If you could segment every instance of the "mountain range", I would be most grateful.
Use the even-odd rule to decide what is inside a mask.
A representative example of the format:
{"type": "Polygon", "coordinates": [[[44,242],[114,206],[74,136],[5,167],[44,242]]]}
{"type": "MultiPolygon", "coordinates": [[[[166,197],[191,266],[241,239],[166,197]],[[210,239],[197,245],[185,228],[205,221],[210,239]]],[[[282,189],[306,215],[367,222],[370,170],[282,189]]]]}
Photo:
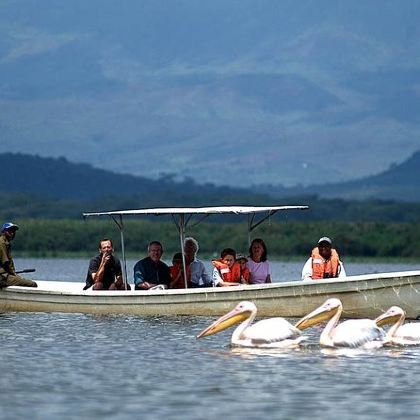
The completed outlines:
{"type": "Polygon", "coordinates": [[[411,157],[401,164],[394,164],[387,170],[378,174],[350,181],[338,183],[315,184],[304,187],[302,186],[290,188],[268,185],[262,186],[258,186],[258,191],[268,193],[273,196],[282,197],[315,195],[324,199],[333,198],[340,198],[346,200],[369,200],[373,199],[382,200],[393,200],[407,202],[420,202],[420,151],[414,153],[411,157]]]}
{"type": "Polygon", "coordinates": [[[193,178],[185,178],[181,183],[168,176],[155,179],[116,173],[86,164],[73,163],[64,158],[47,158],[31,155],[6,153],[0,155],[0,167],[4,168],[0,192],[7,193],[20,193],[31,194],[51,199],[90,201],[106,197],[125,197],[136,196],[143,207],[150,205],[184,206],[189,205],[223,204],[259,204],[272,202],[291,197],[317,197],[323,199],[337,198],[347,200],[390,200],[410,202],[420,202],[420,150],[401,164],[395,164],[388,170],[373,176],[343,183],[317,184],[291,188],[265,184],[245,188],[215,185],[210,183],[198,184],[193,178]]]}
{"type": "Polygon", "coordinates": [[[0,152],[24,153],[84,163],[115,172],[154,179],[167,177],[178,180],[190,177],[200,184],[228,185],[233,188],[265,184],[288,187],[320,185],[349,182],[385,172],[394,164],[401,164],[419,149],[420,117],[420,3],[416,0],[371,0],[367,2],[338,2],[334,0],[262,0],[214,0],[210,2],[191,0],[124,0],[73,0],[69,3],[50,0],[2,0],[0,17],[0,152]]]}

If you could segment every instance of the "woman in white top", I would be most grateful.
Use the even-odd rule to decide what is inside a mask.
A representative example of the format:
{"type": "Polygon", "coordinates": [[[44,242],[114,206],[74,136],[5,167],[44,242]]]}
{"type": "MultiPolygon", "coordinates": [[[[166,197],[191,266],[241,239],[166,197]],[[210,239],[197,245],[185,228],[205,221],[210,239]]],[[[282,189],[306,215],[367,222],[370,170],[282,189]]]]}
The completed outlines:
{"type": "Polygon", "coordinates": [[[271,270],[270,265],[267,259],[267,248],[263,240],[259,238],[255,238],[251,243],[249,250],[249,254],[250,256],[246,265],[250,272],[250,284],[254,284],[271,283],[271,270]]]}

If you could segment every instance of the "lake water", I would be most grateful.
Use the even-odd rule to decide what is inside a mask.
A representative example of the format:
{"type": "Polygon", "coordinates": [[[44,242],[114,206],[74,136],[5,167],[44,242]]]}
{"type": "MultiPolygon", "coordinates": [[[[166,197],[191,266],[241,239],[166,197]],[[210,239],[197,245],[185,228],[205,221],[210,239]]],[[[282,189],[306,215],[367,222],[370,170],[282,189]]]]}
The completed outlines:
{"type": "MultiPolygon", "coordinates": [[[[88,265],[88,260],[84,259],[45,259],[23,258],[16,258],[15,263],[17,269],[30,268],[36,268],[36,273],[26,275],[30,278],[42,280],[85,281],[86,273],[88,265]]],[[[416,270],[420,269],[420,262],[416,264],[376,263],[346,263],[345,267],[347,275],[354,275],[372,273],[397,271],[416,270]]],[[[302,267],[305,261],[295,262],[270,261],[273,281],[281,281],[300,280],[302,267]]],[[[133,283],[133,267],[137,260],[128,259],[127,262],[128,283],[133,283]]],[[[204,261],[209,273],[211,273],[211,263],[208,261],[204,261]]],[[[171,261],[165,260],[169,266],[171,261]]]]}
{"type": "MultiPolygon", "coordinates": [[[[101,316],[54,313],[2,313],[0,317],[0,419],[89,419],[93,418],[138,419],[300,419],[353,418],[370,419],[420,418],[420,347],[383,349],[369,352],[338,352],[321,350],[318,344],[320,328],[309,329],[307,344],[300,350],[275,351],[239,350],[228,347],[231,330],[200,340],[195,340],[195,335],[212,321],[214,317],[173,317],[101,316]]],[[[85,260],[45,260],[17,259],[18,268],[36,267],[38,272],[32,278],[82,280],[88,265],[85,260]]],[[[419,269],[420,265],[346,264],[348,274],[419,269]]],[[[273,274],[280,279],[298,278],[301,264],[291,263],[273,263],[273,274]]],[[[129,274],[134,261],[128,261],[129,274]]]]}

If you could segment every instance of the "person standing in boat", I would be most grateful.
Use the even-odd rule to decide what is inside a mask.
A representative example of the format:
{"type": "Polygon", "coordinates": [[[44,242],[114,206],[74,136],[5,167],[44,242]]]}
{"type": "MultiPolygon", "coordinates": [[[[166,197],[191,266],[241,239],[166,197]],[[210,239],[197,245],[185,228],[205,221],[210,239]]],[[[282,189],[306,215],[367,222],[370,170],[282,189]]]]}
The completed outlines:
{"type": "MultiPolygon", "coordinates": [[[[86,285],[84,291],[92,286],[92,290],[126,290],[122,276],[121,264],[118,258],[114,254],[114,250],[112,240],[107,238],[105,238],[100,240],[99,245],[99,255],[98,255],[90,260],[86,281],[86,285]]],[[[130,289],[129,284],[126,289],[130,289]]]]}
{"type": "Polygon", "coordinates": [[[331,278],[339,278],[346,277],[346,272],[337,252],[336,249],[332,248],[332,240],[328,237],[323,237],[319,239],[318,244],[312,251],[311,256],[306,262],[302,271],[302,280],[307,280],[314,279],[312,280],[331,278]]]}
{"type": "Polygon", "coordinates": [[[187,237],[184,241],[184,250],[186,266],[186,271],[188,287],[209,287],[213,286],[212,281],[206,270],[203,262],[196,257],[199,249],[199,245],[196,239],[192,237],[187,237]]]}
{"type": "Polygon", "coordinates": [[[246,264],[247,268],[249,269],[250,275],[250,279],[249,283],[254,284],[271,283],[271,268],[268,260],[267,259],[267,249],[266,245],[263,240],[259,238],[255,238],[251,243],[249,250],[249,254],[250,256],[246,264]]]}
{"type": "Polygon", "coordinates": [[[170,269],[161,259],[163,252],[163,248],[161,243],[157,241],[153,241],[148,244],[148,256],[136,263],[134,267],[134,281],[136,290],[146,290],[161,285],[165,288],[168,288],[171,282],[170,269]]]}
{"type": "Polygon", "coordinates": [[[7,222],[3,224],[0,237],[0,288],[11,286],[16,286],[37,287],[37,283],[31,280],[26,279],[16,274],[15,268],[11,252],[11,241],[15,238],[16,232],[19,228],[17,225],[11,222],[7,222]]]}

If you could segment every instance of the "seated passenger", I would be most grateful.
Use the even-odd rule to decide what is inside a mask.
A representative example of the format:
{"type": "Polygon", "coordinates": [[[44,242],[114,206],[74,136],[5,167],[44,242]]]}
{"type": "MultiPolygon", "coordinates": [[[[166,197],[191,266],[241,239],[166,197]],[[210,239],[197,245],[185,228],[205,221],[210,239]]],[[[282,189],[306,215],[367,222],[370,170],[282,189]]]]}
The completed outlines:
{"type": "MultiPolygon", "coordinates": [[[[92,290],[125,290],[125,285],[122,276],[121,264],[118,258],[113,254],[114,252],[113,244],[111,239],[105,238],[100,240],[99,245],[99,255],[98,255],[90,260],[84,291],[92,286],[92,290]]],[[[130,290],[130,287],[127,283],[127,290],[130,290]]]]}
{"type": "Polygon", "coordinates": [[[147,290],[160,285],[165,288],[169,287],[171,280],[169,267],[165,263],[160,260],[163,253],[163,248],[160,242],[156,241],[153,241],[148,244],[148,256],[136,263],[134,267],[134,281],[136,290],[147,290]]]}
{"type": "Polygon", "coordinates": [[[255,238],[251,243],[249,250],[249,256],[248,261],[246,264],[249,270],[250,274],[250,279],[249,283],[254,284],[271,283],[271,267],[269,262],[267,258],[267,248],[265,242],[259,238],[255,238]]]}
{"type": "Polygon", "coordinates": [[[236,260],[239,264],[240,265],[241,279],[241,283],[244,284],[249,284],[250,280],[250,272],[246,264],[248,260],[245,256],[241,254],[237,254],[237,256],[236,260]]]}
{"type": "Polygon", "coordinates": [[[18,275],[15,270],[15,267],[11,252],[11,242],[15,237],[16,233],[19,228],[18,225],[11,222],[7,222],[2,225],[0,239],[0,288],[11,286],[16,286],[37,287],[37,283],[31,280],[26,279],[18,275]]]}
{"type": "Polygon", "coordinates": [[[172,288],[185,288],[185,282],[183,272],[182,254],[183,253],[179,252],[174,254],[172,261],[172,266],[168,267],[170,268],[171,282],[169,287],[172,288]]]}
{"type": "Polygon", "coordinates": [[[214,267],[213,272],[213,284],[216,286],[235,286],[240,284],[241,280],[241,268],[240,264],[236,260],[236,252],[230,248],[225,248],[221,253],[221,259],[211,260],[214,267]]]}
{"type": "Polygon", "coordinates": [[[192,237],[187,237],[184,241],[184,256],[185,254],[188,287],[211,287],[213,284],[206,270],[203,262],[196,257],[199,247],[198,242],[192,237]]]}
{"type": "Polygon", "coordinates": [[[340,277],[338,278],[347,277],[342,263],[336,250],[332,248],[332,242],[330,238],[326,237],[319,238],[318,245],[312,251],[311,256],[304,265],[302,272],[302,280],[334,278],[340,277]]]}

